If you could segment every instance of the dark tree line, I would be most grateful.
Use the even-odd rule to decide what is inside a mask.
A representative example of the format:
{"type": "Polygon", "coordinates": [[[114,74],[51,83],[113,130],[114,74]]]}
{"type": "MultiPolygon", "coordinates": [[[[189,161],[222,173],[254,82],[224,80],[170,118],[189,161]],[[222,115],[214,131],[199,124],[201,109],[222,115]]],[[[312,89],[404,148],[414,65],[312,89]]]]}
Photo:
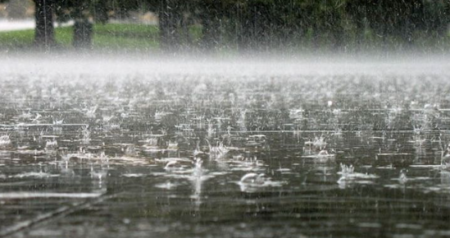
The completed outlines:
{"type": "Polygon", "coordinates": [[[105,22],[112,18],[124,18],[132,11],[152,11],[158,15],[161,47],[168,49],[177,49],[184,44],[190,44],[190,28],[194,26],[201,27],[201,39],[196,45],[207,50],[228,45],[234,45],[241,49],[257,49],[282,47],[299,44],[308,38],[313,46],[320,47],[324,40],[337,49],[342,48],[349,39],[355,42],[356,46],[366,44],[367,34],[387,44],[395,40],[404,46],[415,45],[415,39],[422,37],[439,39],[447,35],[449,26],[450,1],[446,0],[285,0],[34,0],[36,8],[36,28],[35,43],[44,47],[55,43],[53,24],[54,20],[61,21],[74,20],[74,46],[89,45],[92,34],[92,21],[105,22]]]}

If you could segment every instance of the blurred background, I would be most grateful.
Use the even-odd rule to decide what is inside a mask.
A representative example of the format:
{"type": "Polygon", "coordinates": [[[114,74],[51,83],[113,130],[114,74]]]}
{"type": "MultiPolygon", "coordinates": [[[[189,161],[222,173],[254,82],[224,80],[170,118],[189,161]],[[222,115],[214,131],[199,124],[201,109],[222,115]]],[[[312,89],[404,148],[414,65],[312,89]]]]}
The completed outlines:
{"type": "Polygon", "coordinates": [[[411,50],[445,52],[450,48],[449,25],[450,1],[445,0],[257,0],[15,0],[0,0],[0,49],[9,51],[38,49],[53,50],[67,50],[78,49],[137,52],[148,51],[182,51],[193,52],[200,51],[229,53],[247,51],[270,52],[284,50],[297,52],[312,51],[362,52],[383,50],[387,51],[396,50],[400,51],[411,50]]]}

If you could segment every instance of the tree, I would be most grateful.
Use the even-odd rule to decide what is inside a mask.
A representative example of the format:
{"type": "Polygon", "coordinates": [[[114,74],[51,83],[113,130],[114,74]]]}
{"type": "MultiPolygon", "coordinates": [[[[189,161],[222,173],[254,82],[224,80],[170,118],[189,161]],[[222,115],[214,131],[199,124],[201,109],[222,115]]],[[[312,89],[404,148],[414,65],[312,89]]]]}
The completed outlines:
{"type": "Polygon", "coordinates": [[[56,42],[55,43],[54,27],[53,10],[54,0],[34,0],[35,6],[35,22],[36,20],[35,37],[34,42],[36,46],[41,47],[48,48],[54,46],[56,42]]]}
{"type": "Polygon", "coordinates": [[[164,49],[172,49],[177,48],[180,44],[180,40],[177,36],[177,21],[180,19],[181,15],[179,10],[180,6],[178,0],[161,0],[158,13],[159,20],[160,42],[160,46],[164,49]]]}
{"type": "Polygon", "coordinates": [[[157,13],[159,20],[159,28],[160,48],[167,50],[173,50],[178,48],[181,43],[179,27],[183,25],[183,12],[189,4],[190,1],[182,0],[103,0],[102,3],[103,12],[110,12],[114,13],[114,16],[118,18],[123,18],[127,17],[130,11],[135,11],[139,10],[144,11],[152,11],[157,13]]]}
{"type": "MultiPolygon", "coordinates": [[[[72,43],[75,48],[84,48],[88,49],[91,48],[93,33],[93,22],[91,21],[105,23],[109,18],[108,13],[111,9],[110,5],[112,1],[96,0],[60,0],[55,3],[57,22],[67,22],[71,20],[74,20],[73,31],[73,39],[72,43]]],[[[118,9],[120,13],[127,12],[126,8],[120,7],[118,9]]]]}
{"type": "Polygon", "coordinates": [[[90,47],[93,30],[92,22],[106,22],[111,17],[122,19],[127,17],[131,11],[155,11],[159,18],[160,48],[167,50],[179,50],[185,42],[191,43],[190,27],[194,24],[201,24],[201,34],[200,47],[207,49],[215,49],[224,44],[235,44],[240,49],[252,49],[263,50],[281,46],[301,44],[308,40],[318,47],[325,45],[340,49],[347,43],[346,39],[356,39],[357,45],[361,45],[367,33],[372,33],[373,38],[379,36],[386,45],[395,43],[404,46],[413,45],[417,35],[436,38],[443,37],[448,31],[450,8],[450,2],[446,0],[337,0],[33,0],[36,6],[36,24],[35,45],[49,47],[55,44],[53,20],[62,21],[74,20],[74,47],[90,47]],[[54,20],[53,12],[58,17],[54,20]]]}
{"type": "MultiPolygon", "coordinates": [[[[53,17],[54,9],[54,0],[33,0],[35,7],[35,21],[36,25],[35,30],[34,45],[43,48],[48,48],[52,47],[56,44],[55,40],[54,29],[54,21],[53,17]]],[[[8,1],[6,0],[0,0],[0,4],[8,1]]]]}
{"type": "Polygon", "coordinates": [[[205,0],[204,1],[200,1],[196,4],[198,11],[197,17],[201,20],[200,21],[202,28],[201,47],[208,50],[215,49],[218,45],[220,41],[220,34],[221,36],[220,27],[220,21],[222,17],[221,13],[223,9],[221,1],[205,0]]]}

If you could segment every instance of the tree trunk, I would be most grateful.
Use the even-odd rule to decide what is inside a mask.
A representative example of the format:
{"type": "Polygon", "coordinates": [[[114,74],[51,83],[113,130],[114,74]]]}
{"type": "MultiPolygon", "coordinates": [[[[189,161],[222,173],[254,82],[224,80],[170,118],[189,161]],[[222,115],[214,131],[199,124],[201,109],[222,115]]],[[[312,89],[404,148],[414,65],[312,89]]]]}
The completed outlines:
{"type": "Polygon", "coordinates": [[[210,4],[206,4],[208,5],[203,6],[203,11],[201,17],[202,31],[201,48],[208,50],[212,50],[216,49],[219,43],[220,39],[220,23],[217,18],[219,13],[216,9],[217,6],[210,4]]]}
{"type": "Polygon", "coordinates": [[[55,45],[54,29],[53,22],[53,9],[51,0],[34,0],[35,4],[35,19],[36,23],[35,34],[35,38],[34,42],[36,46],[48,48],[55,45]]]}
{"type": "Polygon", "coordinates": [[[177,5],[175,0],[162,0],[159,12],[159,21],[160,41],[160,45],[161,49],[168,50],[173,50],[177,48],[180,44],[178,35],[177,34],[177,5]]]}
{"type": "Polygon", "coordinates": [[[238,9],[239,13],[237,21],[238,26],[237,35],[237,39],[238,47],[239,51],[244,52],[244,53],[250,50],[252,45],[252,38],[254,30],[254,21],[253,16],[250,15],[250,11],[247,6],[243,7],[239,7],[238,9]]]}
{"type": "Polygon", "coordinates": [[[335,11],[334,10],[331,14],[330,19],[331,17],[331,29],[334,40],[333,45],[333,50],[335,51],[339,51],[343,49],[343,39],[344,31],[342,27],[341,18],[341,16],[335,11]]]}
{"type": "Polygon", "coordinates": [[[93,28],[92,23],[85,19],[83,20],[77,20],[74,25],[73,46],[76,48],[90,49],[92,46],[92,38],[93,28]]]}

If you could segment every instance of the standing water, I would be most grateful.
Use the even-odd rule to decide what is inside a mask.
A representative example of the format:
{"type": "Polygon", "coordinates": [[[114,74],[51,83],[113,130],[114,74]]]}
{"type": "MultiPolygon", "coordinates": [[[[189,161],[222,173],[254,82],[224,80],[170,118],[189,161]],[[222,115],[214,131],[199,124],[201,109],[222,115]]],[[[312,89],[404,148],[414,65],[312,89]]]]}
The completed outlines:
{"type": "Polygon", "coordinates": [[[449,167],[450,121],[450,65],[444,61],[434,60],[419,62],[404,61],[363,63],[359,61],[275,60],[200,61],[162,60],[132,58],[126,61],[70,58],[42,59],[13,57],[1,60],[0,141],[0,237],[303,237],[446,237],[450,235],[450,171],[449,167]]]}

